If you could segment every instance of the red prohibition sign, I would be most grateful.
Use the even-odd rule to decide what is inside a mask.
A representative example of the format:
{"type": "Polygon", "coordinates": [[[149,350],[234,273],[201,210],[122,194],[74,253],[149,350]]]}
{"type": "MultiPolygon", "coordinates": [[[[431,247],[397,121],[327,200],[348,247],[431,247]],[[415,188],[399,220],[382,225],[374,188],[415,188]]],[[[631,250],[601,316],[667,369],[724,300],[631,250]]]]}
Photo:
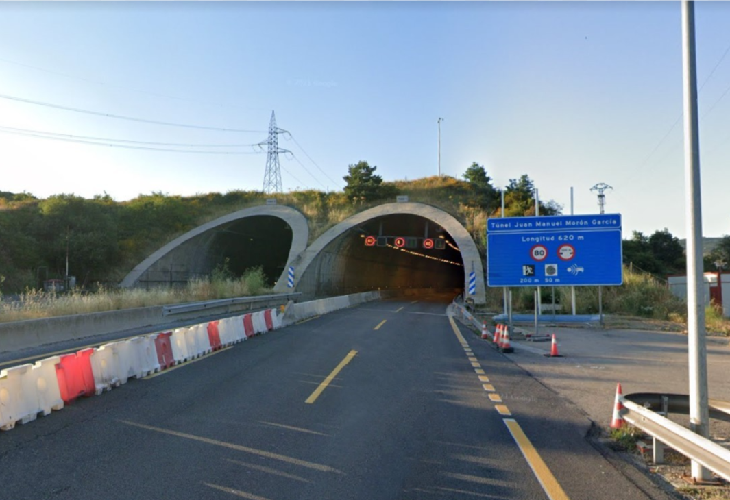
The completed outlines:
{"type": "Polygon", "coordinates": [[[575,256],[575,249],[572,245],[568,244],[564,244],[559,247],[557,252],[559,258],[564,261],[568,261],[572,260],[575,256]]]}
{"type": "Polygon", "coordinates": [[[532,259],[539,262],[544,260],[548,257],[548,252],[546,247],[542,245],[534,245],[530,251],[530,255],[532,259]]]}
{"type": "Polygon", "coordinates": [[[365,245],[371,247],[375,245],[376,243],[376,238],[373,236],[367,236],[365,239],[365,245]]]}
{"type": "Polygon", "coordinates": [[[434,243],[433,239],[427,238],[423,240],[423,247],[426,249],[433,249],[434,245],[434,243]]]}
{"type": "Polygon", "coordinates": [[[405,246],[405,239],[402,237],[397,237],[394,242],[396,247],[401,248],[405,246]]]}

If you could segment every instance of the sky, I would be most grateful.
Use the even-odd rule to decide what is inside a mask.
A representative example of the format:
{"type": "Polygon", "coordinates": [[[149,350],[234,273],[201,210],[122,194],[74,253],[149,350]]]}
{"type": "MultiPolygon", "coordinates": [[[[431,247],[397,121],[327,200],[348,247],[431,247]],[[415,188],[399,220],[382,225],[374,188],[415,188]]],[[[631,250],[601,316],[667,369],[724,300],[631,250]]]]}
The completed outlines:
{"type": "MultiPolygon", "coordinates": [[[[284,191],[300,189],[342,190],[348,165],[367,160],[386,181],[419,178],[438,174],[438,117],[441,122],[441,172],[459,178],[473,161],[483,165],[498,188],[526,173],[535,182],[541,201],[555,200],[569,215],[571,185],[577,214],[598,213],[594,184],[608,183],[606,212],[622,214],[624,239],[637,230],[648,235],[665,228],[682,239],[686,234],[682,104],[681,6],[679,2],[419,2],[396,3],[102,2],[0,3],[0,191],[29,192],[41,198],[66,192],[89,198],[106,193],[119,202],[156,191],[174,195],[262,189],[267,153],[250,145],[266,140],[272,110],[279,126],[292,134],[279,136],[280,146],[294,154],[280,156],[284,191]],[[48,140],[37,132],[59,134],[72,141],[48,140]],[[104,138],[102,145],[77,142],[84,137],[104,138]]],[[[730,235],[730,205],[725,197],[730,185],[730,40],[730,2],[695,2],[704,236],[730,235]]]]}

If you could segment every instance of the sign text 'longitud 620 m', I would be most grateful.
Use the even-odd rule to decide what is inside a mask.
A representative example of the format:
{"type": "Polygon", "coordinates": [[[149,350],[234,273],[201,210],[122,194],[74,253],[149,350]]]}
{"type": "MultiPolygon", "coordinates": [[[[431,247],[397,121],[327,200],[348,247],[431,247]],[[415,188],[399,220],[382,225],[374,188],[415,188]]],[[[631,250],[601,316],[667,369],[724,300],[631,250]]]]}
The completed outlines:
{"type": "Polygon", "coordinates": [[[539,285],[572,286],[621,285],[622,279],[621,217],[617,213],[596,215],[496,218],[487,220],[488,247],[487,252],[487,276],[488,286],[535,286],[539,285]]]}

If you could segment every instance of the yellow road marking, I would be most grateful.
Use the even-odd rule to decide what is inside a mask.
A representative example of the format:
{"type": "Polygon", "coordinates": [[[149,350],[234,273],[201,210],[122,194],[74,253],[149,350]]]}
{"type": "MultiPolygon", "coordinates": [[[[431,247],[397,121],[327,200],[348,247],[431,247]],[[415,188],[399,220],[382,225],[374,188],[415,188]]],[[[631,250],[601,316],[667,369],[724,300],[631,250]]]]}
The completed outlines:
{"type": "Polygon", "coordinates": [[[511,413],[506,405],[495,405],[495,409],[502,415],[509,416],[511,415],[511,413]]]}
{"type": "Polygon", "coordinates": [[[377,325],[374,329],[374,330],[378,330],[379,329],[385,324],[387,320],[383,320],[382,322],[377,325]]]}
{"type": "Polygon", "coordinates": [[[221,491],[243,498],[250,500],[269,500],[269,499],[239,490],[209,483],[202,483],[209,487],[221,491]]]}
{"type": "Polygon", "coordinates": [[[472,367],[476,368],[480,368],[480,364],[477,362],[471,362],[472,367]]]}
{"type": "Polygon", "coordinates": [[[396,313],[399,312],[404,309],[404,306],[401,307],[395,311],[396,313]]]}
{"type": "Polygon", "coordinates": [[[305,323],[314,319],[316,319],[320,317],[321,316],[317,315],[300,321],[295,324],[299,325],[305,323]]]}
{"type": "Polygon", "coordinates": [[[185,362],[174,366],[153,374],[143,377],[143,380],[147,380],[153,378],[167,374],[179,368],[185,367],[219,353],[232,348],[229,346],[213,352],[202,356],[196,359],[185,362]]]}
{"type": "Polygon", "coordinates": [[[307,483],[311,483],[311,481],[299,476],[282,472],[275,469],[263,466],[253,464],[236,460],[230,459],[225,459],[226,461],[249,468],[274,475],[291,479],[298,481],[307,483]]]}
{"type": "Polygon", "coordinates": [[[483,375],[485,374],[484,370],[480,368],[476,368],[475,371],[475,373],[479,375],[483,375]]]}
{"type": "Polygon", "coordinates": [[[342,472],[329,466],[298,459],[275,453],[217,440],[157,427],[151,426],[129,421],[122,420],[118,421],[127,425],[178,437],[235,450],[248,453],[259,456],[288,463],[323,472],[332,472],[342,474],[342,472]]]}
{"type": "Polygon", "coordinates": [[[501,404],[502,400],[501,397],[497,394],[489,394],[489,397],[490,401],[495,402],[500,402],[501,404]]]}
{"type": "Polygon", "coordinates": [[[490,384],[483,384],[483,389],[484,387],[485,391],[492,392],[496,391],[495,390],[494,386],[490,384]]]}
{"type": "Polygon", "coordinates": [[[503,420],[539,482],[545,492],[550,500],[570,500],[567,496],[540,456],[519,425],[514,419],[508,418],[503,419],[503,420]]]}
{"type": "Polygon", "coordinates": [[[489,378],[487,376],[483,375],[478,377],[481,382],[486,382],[486,383],[490,382],[489,378]]]}
{"type": "Polygon", "coordinates": [[[309,397],[304,403],[310,404],[314,403],[319,396],[330,383],[337,375],[354,357],[357,353],[357,351],[351,350],[346,356],[338,365],[309,397]]]}
{"type": "Polygon", "coordinates": [[[470,356],[468,356],[468,360],[471,362],[475,362],[477,361],[476,357],[470,356]]]}

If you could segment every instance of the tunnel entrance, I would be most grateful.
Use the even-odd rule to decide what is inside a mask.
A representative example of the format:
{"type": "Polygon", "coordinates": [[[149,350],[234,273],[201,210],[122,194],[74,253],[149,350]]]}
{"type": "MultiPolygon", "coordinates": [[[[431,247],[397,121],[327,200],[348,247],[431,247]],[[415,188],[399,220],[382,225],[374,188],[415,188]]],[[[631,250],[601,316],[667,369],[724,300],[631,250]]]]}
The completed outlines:
{"type": "Polygon", "coordinates": [[[287,222],[278,217],[270,216],[255,216],[238,220],[215,230],[214,235],[208,246],[207,252],[208,256],[208,272],[227,263],[228,268],[234,276],[239,277],[248,269],[260,266],[263,270],[268,284],[273,286],[280,276],[286,264],[293,237],[292,229],[287,222]]]}
{"type": "Polygon", "coordinates": [[[417,288],[426,288],[443,291],[463,291],[465,272],[461,252],[454,240],[441,226],[422,216],[407,214],[392,214],[374,218],[357,225],[328,244],[317,259],[316,270],[315,294],[321,296],[361,292],[359,291],[417,288]]]}
{"type": "Polygon", "coordinates": [[[180,285],[186,284],[192,278],[211,275],[214,269],[227,265],[228,269],[234,277],[239,277],[248,269],[261,266],[266,277],[267,285],[274,285],[279,278],[286,264],[292,244],[293,232],[289,224],[280,217],[263,215],[258,215],[238,219],[219,225],[193,237],[177,246],[147,268],[138,280],[138,284],[143,286],[180,285]]]}

